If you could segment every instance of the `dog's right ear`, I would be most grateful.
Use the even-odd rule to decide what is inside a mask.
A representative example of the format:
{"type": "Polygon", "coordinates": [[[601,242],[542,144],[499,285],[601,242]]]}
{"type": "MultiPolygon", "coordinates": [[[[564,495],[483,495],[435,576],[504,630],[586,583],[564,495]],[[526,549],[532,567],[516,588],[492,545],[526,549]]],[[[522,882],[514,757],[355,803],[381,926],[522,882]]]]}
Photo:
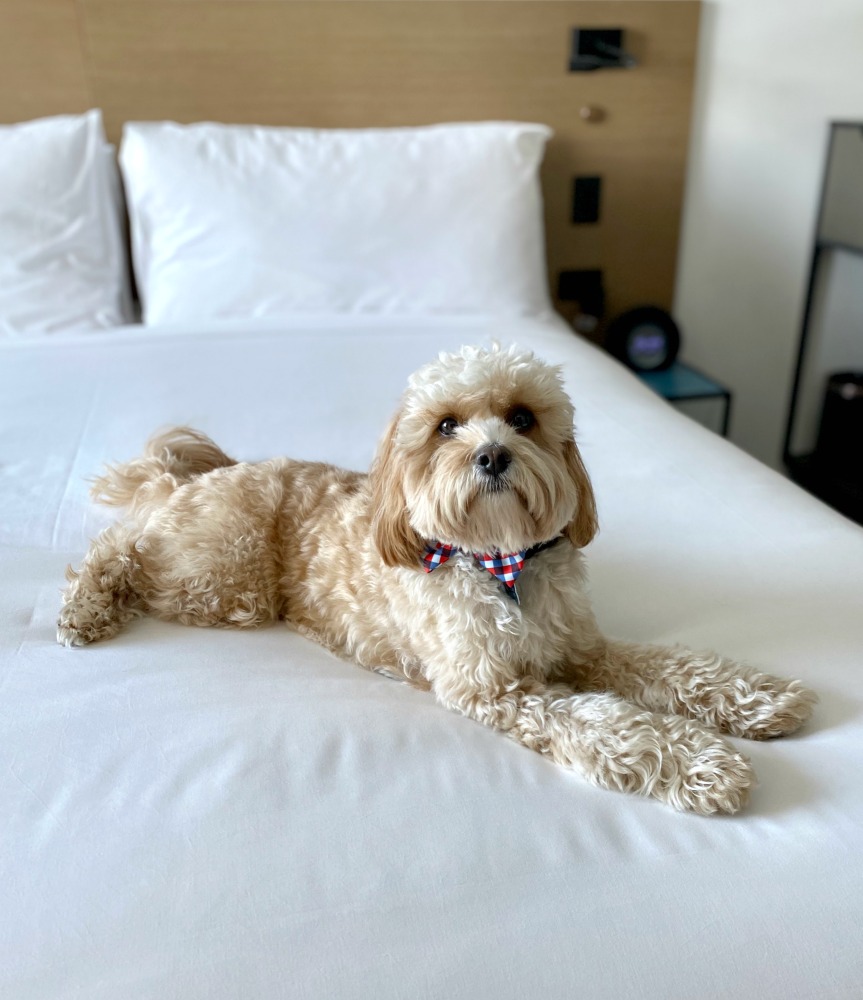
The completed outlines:
{"type": "Polygon", "coordinates": [[[564,533],[576,548],[586,547],[599,530],[595,497],[589,477],[578,449],[573,440],[564,445],[564,456],[566,465],[576,489],[578,498],[577,514],[571,523],[564,528],[564,533]]]}
{"type": "Polygon", "coordinates": [[[419,566],[423,545],[418,533],[410,526],[406,499],[402,483],[402,476],[397,460],[395,442],[399,419],[398,413],[391,422],[381,442],[370,473],[372,500],[372,532],[373,540],[385,564],[392,567],[403,566],[414,568],[419,566]]]}

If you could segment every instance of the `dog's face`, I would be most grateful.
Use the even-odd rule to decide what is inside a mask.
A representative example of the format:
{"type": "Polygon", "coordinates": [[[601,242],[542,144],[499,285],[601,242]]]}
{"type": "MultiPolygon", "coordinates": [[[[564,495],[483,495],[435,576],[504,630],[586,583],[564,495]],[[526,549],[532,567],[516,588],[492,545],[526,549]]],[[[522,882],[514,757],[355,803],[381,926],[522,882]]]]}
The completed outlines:
{"type": "Polygon", "coordinates": [[[387,564],[416,566],[428,539],[476,552],[517,551],[565,533],[576,546],[586,545],[596,532],[595,504],[591,487],[573,438],[573,408],[562,387],[558,371],[525,352],[465,348],[425,366],[411,377],[401,407],[383,440],[372,473],[375,508],[374,533],[377,546],[387,564]]]}

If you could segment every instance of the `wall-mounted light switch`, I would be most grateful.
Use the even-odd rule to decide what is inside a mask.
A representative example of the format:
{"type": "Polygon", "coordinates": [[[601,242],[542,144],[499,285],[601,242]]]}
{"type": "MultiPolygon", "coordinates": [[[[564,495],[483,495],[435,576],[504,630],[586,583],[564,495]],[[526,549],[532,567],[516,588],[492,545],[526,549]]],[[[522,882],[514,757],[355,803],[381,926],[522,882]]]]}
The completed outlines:
{"type": "Polygon", "coordinates": [[[599,221],[600,213],[601,178],[597,176],[578,176],[574,178],[571,222],[575,224],[584,224],[595,223],[599,221]]]}
{"type": "Polygon", "coordinates": [[[608,68],[630,68],[636,66],[636,60],[623,49],[624,41],[624,30],[620,28],[608,29],[584,28],[574,28],[572,32],[569,65],[570,72],[582,72],[608,68]]]}

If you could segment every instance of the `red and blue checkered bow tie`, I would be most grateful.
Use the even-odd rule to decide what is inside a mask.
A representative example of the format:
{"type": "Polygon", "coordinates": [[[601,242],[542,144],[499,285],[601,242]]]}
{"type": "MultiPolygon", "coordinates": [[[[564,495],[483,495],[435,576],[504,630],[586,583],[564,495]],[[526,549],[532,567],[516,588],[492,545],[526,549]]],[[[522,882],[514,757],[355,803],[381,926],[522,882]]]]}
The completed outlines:
{"type": "MultiPolygon", "coordinates": [[[[526,549],[518,552],[508,554],[496,553],[470,553],[479,565],[486,570],[503,585],[504,592],[518,603],[519,599],[515,586],[516,581],[522,570],[527,553],[526,549]]],[[[427,545],[422,561],[426,572],[431,572],[450,558],[453,554],[462,550],[447,544],[436,543],[427,545]]]]}

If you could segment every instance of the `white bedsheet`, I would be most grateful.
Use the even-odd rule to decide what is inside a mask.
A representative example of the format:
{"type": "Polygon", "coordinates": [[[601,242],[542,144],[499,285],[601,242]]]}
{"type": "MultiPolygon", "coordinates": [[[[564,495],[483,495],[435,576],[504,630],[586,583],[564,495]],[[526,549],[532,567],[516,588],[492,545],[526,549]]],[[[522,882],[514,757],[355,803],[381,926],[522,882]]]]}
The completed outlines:
{"type": "Polygon", "coordinates": [[[863,996],[863,733],[859,696],[863,643],[863,532],[656,398],[614,362],[553,323],[370,321],[189,330],[141,330],[0,345],[0,976],[3,1000],[221,1000],[225,998],[447,998],[806,998],[863,996]],[[350,666],[278,625],[245,634],[143,621],[106,644],[70,651],[54,644],[54,626],[66,562],[76,562],[108,515],[88,503],[85,480],[106,462],[134,456],[155,428],[180,421],[198,426],[240,459],[283,454],[365,468],[409,372],[441,350],[493,338],[524,343],[565,368],[582,449],[597,491],[602,531],[589,550],[596,607],[606,631],[627,638],[710,647],[808,682],[822,697],[814,721],[795,739],[746,746],[761,780],[747,811],[733,818],[693,818],[651,801],[601,791],[486,729],[437,707],[428,695],[350,666]]]}

